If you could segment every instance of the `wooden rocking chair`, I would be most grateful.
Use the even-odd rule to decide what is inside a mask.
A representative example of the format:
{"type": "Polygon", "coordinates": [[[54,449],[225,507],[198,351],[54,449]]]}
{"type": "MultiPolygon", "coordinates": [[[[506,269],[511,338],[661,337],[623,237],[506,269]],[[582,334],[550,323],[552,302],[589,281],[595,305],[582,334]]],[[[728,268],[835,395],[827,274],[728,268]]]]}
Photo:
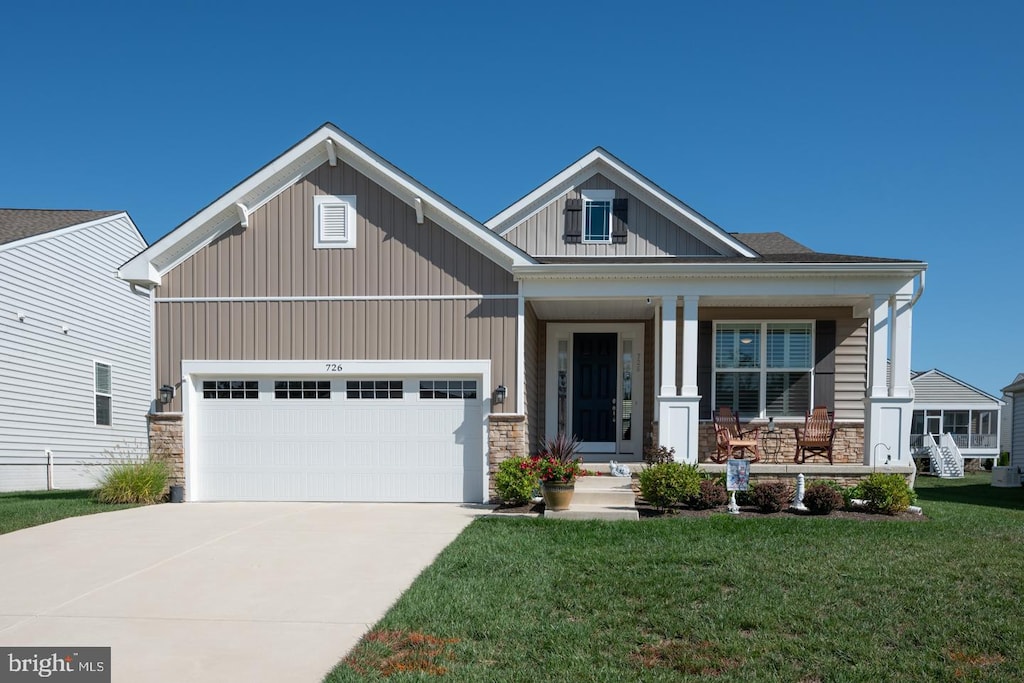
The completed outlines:
{"type": "Polygon", "coordinates": [[[826,457],[831,465],[833,463],[833,443],[836,432],[834,421],[834,412],[829,411],[826,406],[818,406],[806,414],[804,429],[796,427],[796,452],[794,460],[797,464],[803,464],[807,457],[820,456],[826,457]]]}
{"type": "Polygon", "coordinates": [[[713,414],[716,437],[716,453],[711,456],[712,461],[719,463],[724,462],[731,458],[742,458],[743,456],[733,454],[745,451],[752,454],[751,462],[759,462],[761,457],[759,441],[759,427],[744,431],[740,429],[739,415],[733,413],[730,407],[722,406],[713,414]]]}

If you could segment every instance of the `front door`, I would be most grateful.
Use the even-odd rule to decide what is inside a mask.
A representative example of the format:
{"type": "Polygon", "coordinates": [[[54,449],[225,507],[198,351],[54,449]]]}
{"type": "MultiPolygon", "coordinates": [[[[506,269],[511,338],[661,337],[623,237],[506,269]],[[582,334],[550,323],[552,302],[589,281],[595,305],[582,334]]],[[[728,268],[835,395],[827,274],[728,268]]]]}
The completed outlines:
{"type": "Polygon", "coordinates": [[[578,333],[573,335],[573,368],[572,427],[575,434],[585,445],[586,450],[614,452],[616,439],[616,417],[618,342],[618,335],[614,333],[578,333]]]}

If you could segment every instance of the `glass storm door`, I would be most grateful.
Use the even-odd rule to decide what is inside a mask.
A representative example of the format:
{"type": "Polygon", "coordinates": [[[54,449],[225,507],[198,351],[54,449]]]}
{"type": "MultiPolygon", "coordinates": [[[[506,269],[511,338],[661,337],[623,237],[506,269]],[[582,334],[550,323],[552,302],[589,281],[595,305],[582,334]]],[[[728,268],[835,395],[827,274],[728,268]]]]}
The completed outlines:
{"type": "Polygon", "coordinates": [[[584,450],[600,452],[614,452],[616,447],[618,356],[618,335],[614,333],[575,333],[573,337],[573,355],[572,430],[584,444],[584,450]]]}

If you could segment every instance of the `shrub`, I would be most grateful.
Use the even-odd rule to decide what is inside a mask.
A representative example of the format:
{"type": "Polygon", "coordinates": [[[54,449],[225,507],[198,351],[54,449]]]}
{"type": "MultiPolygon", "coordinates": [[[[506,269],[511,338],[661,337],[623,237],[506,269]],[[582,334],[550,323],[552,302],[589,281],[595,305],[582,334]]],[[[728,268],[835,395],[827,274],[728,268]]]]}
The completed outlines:
{"type": "Polygon", "coordinates": [[[856,496],[866,501],[867,509],[872,512],[894,515],[907,510],[909,506],[916,501],[916,494],[910,487],[902,475],[894,474],[872,473],[856,487],[856,496]]]}
{"type": "Polygon", "coordinates": [[[522,457],[512,457],[501,462],[495,475],[495,490],[497,495],[503,502],[513,505],[521,505],[529,502],[538,486],[538,474],[530,459],[522,457]]]}
{"type": "Polygon", "coordinates": [[[672,462],[674,462],[675,449],[662,446],[649,446],[644,449],[643,457],[645,462],[651,465],[672,462]]]}
{"type": "Polygon", "coordinates": [[[704,479],[699,482],[699,491],[696,496],[692,496],[687,499],[687,504],[696,509],[708,509],[722,506],[728,502],[728,495],[725,486],[715,479],[704,479]]]}
{"type": "Polygon", "coordinates": [[[641,494],[648,502],[662,509],[681,503],[690,497],[698,495],[700,491],[700,474],[695,465],[684,464],[676,462],[667,462],[653,465],[643,470],[639,476],[639,483],[641,494]]]}
{"type": "Polygon", "coordinates": [[[769,513],[781,511],[788,507],[793,495],[793,489],[784,482],[774,481],[755,484],[751,493],[751,499],[754,505],[762,512],[769,513]]]}
{"type": "Polygon", "coordinates": [[[150,456],[147,460],[119,461],[107,466],[100,480],[96,495],[99,501],[105,503],[126,503],[149,504],[157,502],[162,498],[167,485],[169,469],[165,460],[150,456]]]}
{"type": "Polygon", "coordinates": [[[812,514],[826,515],[844,506],[844,499],[842,494],[836,487],[827,482],[814,482],[806,488],[803,499],[803,503],[812,514]]]}

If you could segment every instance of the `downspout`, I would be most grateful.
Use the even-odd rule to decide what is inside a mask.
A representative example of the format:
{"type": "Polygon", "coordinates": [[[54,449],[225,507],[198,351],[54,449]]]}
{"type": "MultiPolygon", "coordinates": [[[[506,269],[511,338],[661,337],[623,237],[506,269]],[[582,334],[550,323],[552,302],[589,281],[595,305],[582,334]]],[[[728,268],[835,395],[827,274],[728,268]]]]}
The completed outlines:
{"type": "Polygon", "coordinates": [[[912,309],[922,295],[925,289],[925,277],[926,271],[922,270],[920,274],[920,284],[910,302],[910,308],[912,309]]]}

